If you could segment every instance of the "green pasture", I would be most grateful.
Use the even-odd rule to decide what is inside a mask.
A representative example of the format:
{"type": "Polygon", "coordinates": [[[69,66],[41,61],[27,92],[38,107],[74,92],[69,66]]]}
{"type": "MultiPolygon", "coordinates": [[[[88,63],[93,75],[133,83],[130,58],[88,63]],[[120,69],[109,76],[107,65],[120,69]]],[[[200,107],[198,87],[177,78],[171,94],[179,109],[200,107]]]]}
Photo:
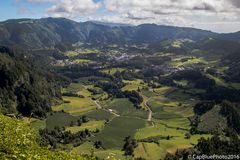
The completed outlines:
{"type": "Polygon", "coordinates": [[[131,91],[133,90],[138,91],[136,90],[141,89],[145,87],[146,87],[146,85],[143,80],[139,79],[136,79],[131,81],[127,80],[123,80],[123,83],[125,83],[125,86],[121,89],[124,91],[131,91]]]}
{"type": "Polygon", "coordinates": [[[147,112],[142,110],[136,109],[132,103],[126,98],[122,98],[120,99],[113,99],[113,100],[108,102],[106,105],[106,107],[115,111],[122,116],[134,117],[138,117],[143,119],[147,119],[147,114],[148,114],[147,112]]]}
{"type": "Polygon", "coordinates": [[[96,149],[94,146],[93,142],[88,142],[88,141],[83,144],[77,147],[74,147],[71,152],[79,155],[91,155],[96,156],[103,159],[116,160],[123,160],[126,158],[122,155],[124,155],[124,152],[120,150],[106,149],[108,150],[104,149],[96,149]]]}
{"type": "Polygon", "coordinates": [[[71,57],[78,56],[80,54],[78,52],[74,51],[67,51],[63,54],[67,54],[66,55],[71,57]]]}
{"type": "Polygon", "coordinates": [[[171,61],[170,65],[174,67],[180,67],[193,64],[207,64],[207,62],[204,58],[200,57],[201,58],[197,57],[194,57],[192,56],[190,57],[176,58],[171,61]]]}
{"type": "Polygon", "coordinates": [[[140,158],[140,157],[145,159],[148,160],[155,160],[159,159],[164,158],[164,153],[165,151],[160,147],[156,144],[154,143],[150,143],[140,142],[137,147],[134,151],[134,158],[140,158]]]}
{"type": "Polygon", "coordinates": [[[46,128],[50,130],[55,129],[53,128],[57,126],[59,127],[63,127],[70,126],[70,125],[72,121],[76,122],[79,118],[80,117],[69,115],[71,114],[60,112],[56,112],[58,113],[53,113],[53,114],[48,116],[46,120],[46,128]]]}
{"type": "Polygon", "coordinates": [[[158,93],[159,94],[165,95],[170,92],[174,90],[174,88],[173,87],[165,86],[161,86],[163,87],[154,88],[154,92],[158,93]]]}
{"type": "Polygon", "coordinates": [[[46,120],[43,120],[32,118],[31,119],[30,125],[32,129],[33,128],[38,131],[39,129],[43,129],[46,128],[46,120]]]}
{"type": "Polygon", "coordinates": [[[197,144],[198,140],[202,137],[203,137],[207,138],[211,136],[207,134],[199,135],[192,135],[190,139],[185,139],[185,134],[189,131],[185,130],[179,129],[179,127],[182,128],[189,129],[189,123],[185,117],[185,119],[181,118],[174,118],[176,119],[165,120],[167,121],[158,120],[154,120],[154,126],[147,126],[138,130],[135,135],[135,138],[139,140],[146,139],[146,138],[159,137],[159,145],[158,145],[154,143],[147,143],[141,144],[136,148],[135,152],[138,157],[142,156],[146,159],[151,159],[153,155],[158,156],[157,159],[162,158],[164,158],[167,152],[174,153],[177,149],[188,148],[192,146],[192,144],[197,144]],[[166,137],[168,136],[172,137],[168,140],[160,137],[166,137]],[[159,151],[159,154],[154,154],[155,150],[159,151]],[[149,146],[146,145],[151,145],[149,146]]]}
{"type": "Polygon", "coordinates": [[[64,110],[64,111],[69,113],[73,115],[81,115],[89,111],[93,110],[97,108],[96,104],[90,99],[92,98],[86,98],[70,97],[65,96],[63,97],[64,101],[68,101],[70,103],[64,103],[60,105],[54,106],[51,108],[55,111],[59,111],[64,110]]]}
{"type": "Polygon", "coordinates": [[[93,63],[93,61],[86,59],[74,59],[73,62],[78,64],[85,63],[93,63]]]}
{"type": "Polygon", "coordinates": [[[125,68],[109,68],[111,69],[107,69],[101,70],[101,72],[106,74],[113,75],[117,72],[122,72],[126,70],[125,68]]]}
{"type": "Polygon", "coordinates": [[[217,85],[227,87],[228,85],[225,81],[218,77],[208,74],[206,74],[207,77],[214,80],[217,85]]]}
{"type": "Polygon", "coordinates": [[[102,141],[104,148],[109,149],[122,149],[124,142],[125,137],[130,136],[132,136],[133,137],[135,133],[138,129],[143,128],[145,125],[145,120],[140,119],[132,117],[116,117],[107,124],[106,124],[104,128],[99,134],[94,137],[94,140],[98,140],[102,141]]]}
{"type": "Polygon", "coordinates": [[[105,121],[104,120],[100,121],[92,120],[86,123],[82,123],[82,125],[80,126],[67,127],[66,130],[71,132],[72,133],[76,133],[80,131],[85,131],[83,130],[87,129],[94,132],[95,131],[98,129],[101,130],[103,129],[105,121]]]}
{"type": "Polygon", "coordinates": [[[96,110],[91,111],[85,114],[86,116],[92,119],[99,120],[109,120],[113,118],[114,116],[114,115],[106,111],[100,109],[96,109],[96,110]]]}
{"type": "Polygon", "coordinates": [[[86,86],[82,86],[84,85],[80,83],[71,83],[67,88],[63,88],[63,92],[70,92],[75,93],[79,95],[81,95],[85,97],[89,97],[93,94],[92,93],[88,91],[86,86]]]}

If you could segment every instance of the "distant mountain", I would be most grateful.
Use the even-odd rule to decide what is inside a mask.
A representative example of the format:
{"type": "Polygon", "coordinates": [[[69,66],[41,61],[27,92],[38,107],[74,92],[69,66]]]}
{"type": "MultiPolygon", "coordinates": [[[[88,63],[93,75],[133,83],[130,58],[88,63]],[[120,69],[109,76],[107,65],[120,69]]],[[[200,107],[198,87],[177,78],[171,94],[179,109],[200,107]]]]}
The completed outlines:
{"type": "Polygon", "coordinates": [[[219,34],[208,31],[198,29],[190,28],[167,26],[158,25],[152,24],[145,24],[137,26],[111,25],[106,24],[97,22],[87,22],[79,23],[68,19],[62,18],[44,18],[42,19],[26,19],[8,20],[0,23],[0,44],[3,45],[27,48],[33,49],[48,48],[53,48],[60,44],[72,44],[80,42],[83,43],[89,43],[95,45],[114,44],[137,43],[149,43],[158,42],[162,40],[171,39],[187,38],[192,40],[197,41],[210,37],[217,37],[230,39],[239,40],[239,33],[225,34],[219,34]]]}
{"type": "Polygon", "coordinates": [[[234,53],[240,49],[240,41],[234,41],[230,39],[228,35],[225,37],[221,35],[219,35],[218,38],[210,38],[200,41],[197,43],[196,43],[194,47],[201,50],[206,51],[220,55],[228,55],[234,53]]]}
{"type": "Polygon", "coordinates": [[[120,27],[125,26],[133,26],[133,25],[121,23],[113,23],[109,22],[95,21],[89,21],[87,22],[92,22],[96,24],[103,25],[111,27],[119,27],[122,26],[120,27]]]}
{"type": "Polygon", "coordinates": [[[227,40],[237,41],[240,42],[240,30],[239,32],[231,33],[223,34],[221,34],[217,37],[219,38],[227,40]]]}

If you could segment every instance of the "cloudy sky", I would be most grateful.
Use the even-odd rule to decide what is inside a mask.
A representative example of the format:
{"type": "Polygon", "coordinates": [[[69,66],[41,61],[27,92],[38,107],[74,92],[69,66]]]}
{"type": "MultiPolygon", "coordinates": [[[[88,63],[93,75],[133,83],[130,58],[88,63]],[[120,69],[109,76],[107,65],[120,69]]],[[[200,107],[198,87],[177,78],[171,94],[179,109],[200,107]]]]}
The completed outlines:
{"type": "Polygon", "coordinates": [[[0,0],[0,20],[2,21],[7,19],[20,18],[32,18],[55,17],[63,17],[79,21],[95,20],[100,21],[131,24],[136,25],[144,23],[153,23],[165,25],[169,25],[200,28],[218,32],[231,32],[240,31],[240,0],[0,0]]]}

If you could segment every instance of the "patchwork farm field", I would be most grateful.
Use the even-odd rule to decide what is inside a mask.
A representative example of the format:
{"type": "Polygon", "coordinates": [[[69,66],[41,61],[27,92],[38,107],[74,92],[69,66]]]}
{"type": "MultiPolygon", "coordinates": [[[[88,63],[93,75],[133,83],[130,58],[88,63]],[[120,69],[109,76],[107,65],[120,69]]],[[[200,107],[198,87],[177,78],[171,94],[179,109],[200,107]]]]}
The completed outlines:
{"type": "Polygon", "coordinates": [[[103,158],[118,158],[123,159],[127,158],[123,154],[122,147],[124,144],[124,139],[129,136],[139,141],[138,145],[134,151],[134,158],[142,157],[148,160],[157,159],[162,159],[168,153],[173,153],[178,149],[188,148],[197,143],[197,140],[202,137],[210,137],[210,135],[192,135],[190,138],[186,139],[186,134],[190,129],[190,122],[187,118],[194,115],[192,105],[191,96],[181,90],[172,87],[164,86],[153,89],[148,88],[142,80],[124,81],[125,87],[121,89],[124,91],[141,90],[141,94],[144,98],[142,106],[145,106],[144,109],[136,109],[129,99],[125,98],[112,98],[99,101],[101,98],[91,99],[95,97],[88,88],[98,88],[91,85],[82,84],[88,82],[87,77],[86,80],[79,83],[73,83],[66,88],[63,89],[63,92],[69,92],[76,93],[80,95],[84,95],[84,98],[65,96],[63,98],[66,103],[57,106],[53,106],[54,111],[63,111],[67,113],[57,113],[49,117],[46,122],[47,129],[52,129],[55,124],[52,124],[53,119],[60,121],[62,125],[66,127],[66,131],[70,131],[71,133],[75,133],[86,130],[86,129],[94,132],[97,130],[99,131],[88,141],[79,146],[72,149],[72,152],[79,154],[93,154],[103,158]],[[90,121],[79,126],[70,126],[69,121],[74,121],[83,115],[87,116],[90,120],[90,121]],[[147,121],[149,114],[148,108],[144,105],[147,105],[152,112],[152,124],[147,121]],[[96,149],[93,144],[100,140],[103,148],[96,149]],[[97,102],[102,108],[96,105],[97,102]],[[148,142],[149,139],[154,141],[152,142],[148,142]],[[120,116],[115,116],[115,113],[120,116]]]}
{"type": "MultiPolygon", "coordinates": [[[[215,81],[215,86],[226,87],[230,89],[239,88],[239,83],[229,83],[220,76],[229,68],[223,67],[215,67],[219,63],[214,58],[210,60],[205,57],[200,57],[196,52],[192,55],[180,55],[172,53],[156,53],[149,55],[139,56],[134,54],[130,56],[126,55],[122,56],[113,51],[112,47],[105,56],[102,51],[97,49],[85,49],[66,52],[65,53],[69,60],[65,62],[65,66],[74,67],[65,74],[72,74],[71,80],[68,85],[62,88],[63,99],[63,103],[58,105],[52,106],[53,113],[48,116],[46,120],[34,120],[30,123],[33,128],[53,130],[56,126],[64,128],[67,133],[84,135],[89,132],[89,137],[82,138],[81,143],[71,143],[67,145],[59,145],[72,153],[93,155],[103,159],[132,159],[142,158],[147,160],[164,159],[167,153],[174,154],[177,150],[191,148],[196,144],[201,137],[207,138],[211,137],[212,130],[221,122],[222,126],[226,127],[227,123],[219,114],[219,110],[215,112],[216,107],[205,114],[201,115],[197,127],[193,126],[193,120],[196,115],[194,108],[198,103],[202,101],[202,95],[207,93],[208,89],[203,85],[213,84],[215,81]],[[131,155],[126,155],[126,139],[128,138],[138,144],[130,147],[131,155]],[[214,74],[208,69],[214,66],[218,74],[214,74]],[[207,82],[196,84],[198,78],[207,82]],[[189,71],[189,67],[195,69],[194,67],[200,68],[199,70],[189,71]],[[114,58],[119,59],[124,58],[118,63],[114,58]],[[215,123],[207,125],[209,120],[215,123]],[[85,122],[82,121],[82,117],[86,118],[85,122]],[[152,66],[153,68],[146,67],[148,65],[152,66]],[[86,70],[83,74],[77,75],[86,70]],[[191,132],[196,130],[200,132],[191,132]]],[[[180,48],[184,44],[180,41],[170,43],[172,48],[180,48]]]]}

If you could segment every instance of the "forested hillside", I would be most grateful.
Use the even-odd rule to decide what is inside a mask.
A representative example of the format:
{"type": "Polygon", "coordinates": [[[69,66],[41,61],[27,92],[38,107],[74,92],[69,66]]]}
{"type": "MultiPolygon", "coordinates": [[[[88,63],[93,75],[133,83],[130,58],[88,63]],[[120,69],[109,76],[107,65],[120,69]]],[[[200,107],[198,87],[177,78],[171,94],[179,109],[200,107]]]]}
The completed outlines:
{"type": "Polygon", "coordinates": [[[47,112],[51,111],[51,105],[54,100],[61,101],[61,96],[60,87],[56,80],[53,74],[49,73],[46,71],[42,71],[37,68],[32,64],[27,62],[23,59],[16,59],[13,52],[9,49],[5,47],[1,47],[0,64],[0,111],[5,114],[10,113],[16,113],[14,114],[20,113],[24,116],[29,116],[31,115],[37,117],[45,117],[47,112]]]}

